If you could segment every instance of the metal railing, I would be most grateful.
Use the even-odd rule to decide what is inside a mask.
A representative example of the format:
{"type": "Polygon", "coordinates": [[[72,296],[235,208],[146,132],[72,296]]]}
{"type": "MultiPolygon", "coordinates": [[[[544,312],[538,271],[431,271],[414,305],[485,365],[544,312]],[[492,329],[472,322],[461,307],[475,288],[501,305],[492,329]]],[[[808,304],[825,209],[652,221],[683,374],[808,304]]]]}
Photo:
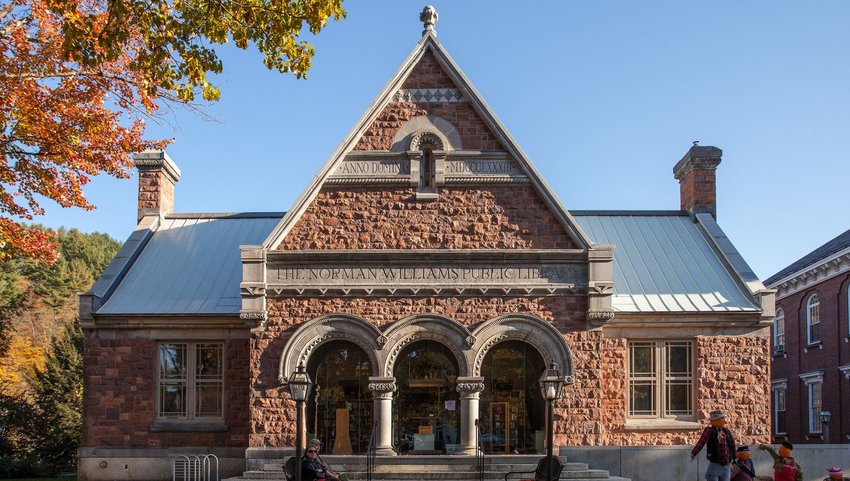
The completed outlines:
{"type": "Polygon", "coordinates": [[[370,435],[366,456],[366,481],[372,481],[375,466],[376,448],[376,440],[378,421],[376,420],[373,425],[372,431],[370,435]]]}
{"type": "Polygon", "coordinates": [[[484,477],[484,458],[483,451],[481,448],[481,436],[480,429],[479,420],[477,417],[475,420],[475,428],[476,434],[475,441],[476,459],[476,463],[478,474],[479,481],[483,481],[484,477]]]}
{"type": "Polygon", "coordinates": [[[189,454],[185,455],[179,455],[173,458],[172,467],[172,481],[220,481],[219,464],[218,458],[212,454],[200,455],[189,454]]]}

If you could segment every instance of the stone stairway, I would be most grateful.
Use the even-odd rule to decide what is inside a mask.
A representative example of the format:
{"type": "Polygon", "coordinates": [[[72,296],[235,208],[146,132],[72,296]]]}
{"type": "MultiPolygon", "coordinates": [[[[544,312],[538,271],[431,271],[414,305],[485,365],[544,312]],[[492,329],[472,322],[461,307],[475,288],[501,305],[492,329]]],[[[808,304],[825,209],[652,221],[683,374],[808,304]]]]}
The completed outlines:
{"type": "MultiPolygon", "coordinates": [[[[372,481],[424,481],[433,480],[456,481],[479,481],[479,476],[475,456],[416,456],[394,456],[376,457],[372,481]]],[[[523,478],[534,478],[533,472],[542,455],[514,455],[496,456],[486,455],[484,459],[483,481],[504,481],[506,473],[516,473],[509,476],[508,481],[517,481],[523,478]]],[[[262,463],[249,463],[248,470],[238,477],[225,481],[276,480],[286,480],[282,469],[283,459],[264,459],[262,463]]],[[[366,481],[367,477],[365,456],[342,456],[328,455],[322,457],[335,471],[345,473],[350,481],[366,481]]],[[[624,478],[609,475],[608,471],[592,469],[585,463],[566,463],[559,479],[563,481],[629,481],[624,478]]]]}

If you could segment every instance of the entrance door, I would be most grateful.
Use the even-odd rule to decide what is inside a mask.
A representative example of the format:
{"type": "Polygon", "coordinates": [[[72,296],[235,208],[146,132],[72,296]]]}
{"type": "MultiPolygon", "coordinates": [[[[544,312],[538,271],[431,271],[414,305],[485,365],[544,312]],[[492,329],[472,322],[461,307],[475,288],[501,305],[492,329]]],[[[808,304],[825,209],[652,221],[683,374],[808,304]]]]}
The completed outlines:
{"type": "Polygon", "coordinates": [[[545,405],[540,392],[538,381],[545,368],[543,358],[534,347],[522,341],[506,341],[496,345],[487,353],[483,361],[481,374],[484,378],[485,388],[481,395],[479,417],[482,428],[481,437],[482,448],[487,454],[518,454],[543,452],[545,412],[545,405]]]}
{"type": "Polygon", "coordinates": [[[419,341],[409,345],[398,356],[394,369],[394,374],[398,388],[393,410],[394,442],[396,449],[402,454],[444,454],[452,452],[458,445],[459,429],[459,396],[456,390],[458,367],[454,356],[447,347],[437,341],[419,341]]]}
{"type": "Polygon", "coordinates": [[[320,346],[310,357],[307,364],[307,371],[314,383],[314,388],[306,405],[307,434],[320,438],[325,444],[325,452],[336,454],[360,454],[366,452],[373,424],[371,392],[368,388],[368,379],[371,372],[371,367],[368,357],[362,349],[352,342],[337,339],[320,346]]]}

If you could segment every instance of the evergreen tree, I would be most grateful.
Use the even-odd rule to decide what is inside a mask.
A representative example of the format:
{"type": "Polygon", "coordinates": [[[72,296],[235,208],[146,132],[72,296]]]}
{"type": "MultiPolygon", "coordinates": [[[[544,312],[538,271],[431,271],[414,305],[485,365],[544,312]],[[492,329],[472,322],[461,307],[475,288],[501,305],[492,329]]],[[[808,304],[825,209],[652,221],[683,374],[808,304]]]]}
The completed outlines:
{"type": "Polygon", "coordinates": [[[76,450],[80,446],[82,425],[83,357],[83,330],[78,319],[66,326],[61,335],[53,338],[43,369],[36,370],[30,383],[33,391],[35,413],[38,423],[33,432],[33,443],[34,453],[41,462],[54,468],[75,464],[76,450]]]}

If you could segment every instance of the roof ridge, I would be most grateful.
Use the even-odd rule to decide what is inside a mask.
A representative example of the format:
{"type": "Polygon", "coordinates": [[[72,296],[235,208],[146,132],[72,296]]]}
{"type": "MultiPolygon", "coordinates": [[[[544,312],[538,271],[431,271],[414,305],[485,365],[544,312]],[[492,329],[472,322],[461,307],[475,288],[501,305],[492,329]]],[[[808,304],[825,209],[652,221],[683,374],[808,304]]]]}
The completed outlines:
{"type": "Polygon", "coordinates": [[[282,218],[287,212],[269,212],[249,211],[247,212],[220,212],[198,213],[170,213],[165,216],[166,219],[236,219],[259,218],[282,218]]]}

